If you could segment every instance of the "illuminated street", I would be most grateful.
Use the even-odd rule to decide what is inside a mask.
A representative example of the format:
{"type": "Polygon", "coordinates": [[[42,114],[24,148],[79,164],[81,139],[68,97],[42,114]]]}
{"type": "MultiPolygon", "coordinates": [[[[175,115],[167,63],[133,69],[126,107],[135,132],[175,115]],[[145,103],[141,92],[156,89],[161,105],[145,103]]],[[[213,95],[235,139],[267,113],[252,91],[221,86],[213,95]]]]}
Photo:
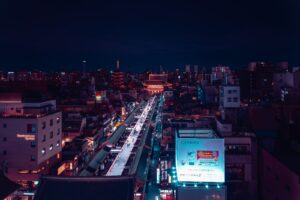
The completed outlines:
{"type": "Polygon", "coordinates": [[[145,122],[149,112],[152,108],[153,105],[155,101],[155,96],[148,101],[148,102],[143,111],[135,125],[132,129],[127,139],[114,161],[107,173],[106,175],[109,176],[117,176],[122,175],[122,173],[127,162],[134,147],[135,142],[136,142],[139,135],[145,122]]]}

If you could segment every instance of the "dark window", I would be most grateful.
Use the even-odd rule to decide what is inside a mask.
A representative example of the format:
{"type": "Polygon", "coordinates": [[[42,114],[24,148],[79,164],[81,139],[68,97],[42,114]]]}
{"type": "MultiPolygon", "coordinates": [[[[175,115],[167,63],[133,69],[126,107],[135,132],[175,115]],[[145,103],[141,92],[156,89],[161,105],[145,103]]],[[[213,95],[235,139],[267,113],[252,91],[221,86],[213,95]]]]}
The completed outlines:
{"type": "Polygon", "coordinates": [[[43,122],[42,125],[42,129],[45,129],[46,127],[46,122],[43,122]]]}
{"type": "Polygon", "coordinates": [[[46,140],[46,135],[43,135],[42,143],[43,142],[47,141],[46,140]]]}
{"type": "Polygon", "coordinates": [[[7,151],[5,150],[3,150],[3,155],[7,155],[7,151]]]}
{"type": "Polygon", "coordinates": [[[51,131],[50,134],[50,139],[53,138],[53,131],[51,131]]]}
{"type": "Polygon", "coordinates": [[[27,124],[27,133],[36,133],[37,132],[37,128],[36,124],[27,124]]]}
{"type": "Polygon", "coordinates": [[[31,147],[36,147],[36,141],[32,141],[31,143],[31,147]]]}
{"type": "Polygon", "coordinates": [[[238,98],[236,97],[234,97],[233,101],[236,102],[238,102],[238,98]]]}
{"type": "Polygon", "coordinates": [[[290,187],[287,183],[285,186],[285,189],[288,193],[290,191],[290,187]]]}
{"type": "Polygon", "coordinates": [[[7,138],[5,137],[3,137],[3,141],[7,141],[7,138]]]}
{"type": "Polygon", "coordinates": [[[227,101],[230,102],[232,101],[232,98],[227,98],[227,101]]]}
{"type": "Polygon", "coordinates": [[[60,135],[60,129],[57,130],[57,135],[60,135]]]}
{"type": "Polygon", "coordinates": [[[7,124],[5,122],[3,125],[3,128],[7,128],[7,124]]]}
{"type": "Polygon", "coordinates": [[[245,168],[243,164],[226,164],[226,170],[225,170],[226,172],[225,177],[226,175],[226,180],[244,180],[245,174],[245,168]]]}
{"type": "Polygon", "coordinates": [[[36,160],[35,156],[31,156],[31,161],[35,161],[36,160]]]}
{"type": "Polygon", "coordinates": [[[53,119],[51,119],[50,122],[50,126],[54,125],[53,124],[53,119]]]}

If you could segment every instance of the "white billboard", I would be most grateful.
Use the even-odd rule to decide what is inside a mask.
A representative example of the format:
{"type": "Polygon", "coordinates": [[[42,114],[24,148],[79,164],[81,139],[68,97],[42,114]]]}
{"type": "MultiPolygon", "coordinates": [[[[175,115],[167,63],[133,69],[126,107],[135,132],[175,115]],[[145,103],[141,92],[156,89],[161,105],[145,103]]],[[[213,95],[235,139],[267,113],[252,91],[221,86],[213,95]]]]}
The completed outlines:
{"type": "Polygon", "coordinates": [[[176,137],[176,165],[177,177],[179,182],[208,182],[223,183],[225,180],[224,171],[224,139],[218,138],[180,138],[176,137]]]}

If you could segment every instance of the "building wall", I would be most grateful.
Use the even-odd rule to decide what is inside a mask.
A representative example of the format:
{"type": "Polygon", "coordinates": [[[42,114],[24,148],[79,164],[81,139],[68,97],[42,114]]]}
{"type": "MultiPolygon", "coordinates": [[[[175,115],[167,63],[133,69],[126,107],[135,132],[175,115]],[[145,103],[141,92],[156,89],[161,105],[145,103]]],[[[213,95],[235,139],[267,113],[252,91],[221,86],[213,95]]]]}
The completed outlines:
{"type": "Polygon", "coordinates": [[[220,89],[220,106],[224,107],[225,108],[233,108],[240,107],[240,87],[238,86],[221,86],[220,89]]]}
{"type": "Polygon", "coordinates": [[[217,128],[218,132],[222,134],[223,135],[232,133],[232,124],[228,123],[222,123],[222,122],[217,120],[217,128]]]}
{"type": "Polygon", "coordinates": [[[268,152],[262,148],[261,152],[260,179],[260,183],[261,199],[268,200],[272,200],[276,199],[280,200],[282,199],[295,200],[299,200],[300,194],[300,184],[299,175],[292,171],[286,166],[282,163],[276,158],[268,152]]]}
{"type": "MultiPolygon", "coordinates": [[[[40,118],[26,118],[22,117],[2,118],[0,120],[0,162],[3,168],[6,165],[8,177],[14,180],[22,180],[26,179],[30,180],[37,175],[31,177],[25,174],[19,174],[18,171],[27,170],[37,170],[41,168],[41,165],[51,158],[54,157],[61,152],[61,139],[62,135],[61,130],[61,112],[57,112],[40,118]],[[36,131],[28,132],[28,124],[36,125],[36,131]],[[53,119],[53,125],[50,127],[50,120],[53,119]],[[43,122],[47,123],[46,126],[43,130],[43,122]],[[46,139],[43,143],[43,135],[47,136],[46,139]],[[52,131],[53,133],[53,138],[49,138],[52,131]],[[41,154],[43,149],[45,150],[45,155],[41,154]],[[51,144],[53,146],[52,150],[49,149],[51,144]],[[60,119],[57,122],[56,119],[60,119]]],[[[51,166],[50,160],[47,165],[51,166]]]]}
{"type": "Polygon", "coordinates": [[[226,170],[225,168],[226,176],[226,181],[228,188],[230,196],[228,199],[256,199],[257,197],[257,146],[255,140],[251,137],[246,137],[225,137],[225,162],[226,170]]]}

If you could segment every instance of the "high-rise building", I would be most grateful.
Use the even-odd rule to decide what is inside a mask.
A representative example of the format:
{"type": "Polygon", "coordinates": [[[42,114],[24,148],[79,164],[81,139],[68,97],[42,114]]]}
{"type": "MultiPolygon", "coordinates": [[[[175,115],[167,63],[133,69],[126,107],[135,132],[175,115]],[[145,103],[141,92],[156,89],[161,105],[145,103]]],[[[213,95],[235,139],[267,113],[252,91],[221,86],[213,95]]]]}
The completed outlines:
{"type": "Polygon", "coordinates": [[[234,84],[234,82],[232,72],[228,66],[225,66],[219,65],[217,66],[212,68],[211,77],[211,81],[212,83],[217,82],[219,82],[224,85],[232,84],[230,85],[234,84]]]}
{"type": "Polygon", "coordinates": [[[191,71],[190,66],[191,65],[187,64],[185,66],[185,71],[186,73],[190,73],[191,71]]]}
{"type": "Polygon", "coordinates": [[[276,66],[271,63],[263,62],[253,62],[248,65],[248,69],[249,70],[240,72],[239,77],[242,94],[242,98],[249,101],[250,102],[258,102],[262,101],[266,102],[270,102],[273,97],[273,85],[274,87],[273,79],[273,75],[276,71],[276,66]]]}
{"type": "Polygon", "coordinates": [[[194,73],[197,74],[198,74],[199,67],[197,66],[199,65],[194,65],[194,73]]]}

